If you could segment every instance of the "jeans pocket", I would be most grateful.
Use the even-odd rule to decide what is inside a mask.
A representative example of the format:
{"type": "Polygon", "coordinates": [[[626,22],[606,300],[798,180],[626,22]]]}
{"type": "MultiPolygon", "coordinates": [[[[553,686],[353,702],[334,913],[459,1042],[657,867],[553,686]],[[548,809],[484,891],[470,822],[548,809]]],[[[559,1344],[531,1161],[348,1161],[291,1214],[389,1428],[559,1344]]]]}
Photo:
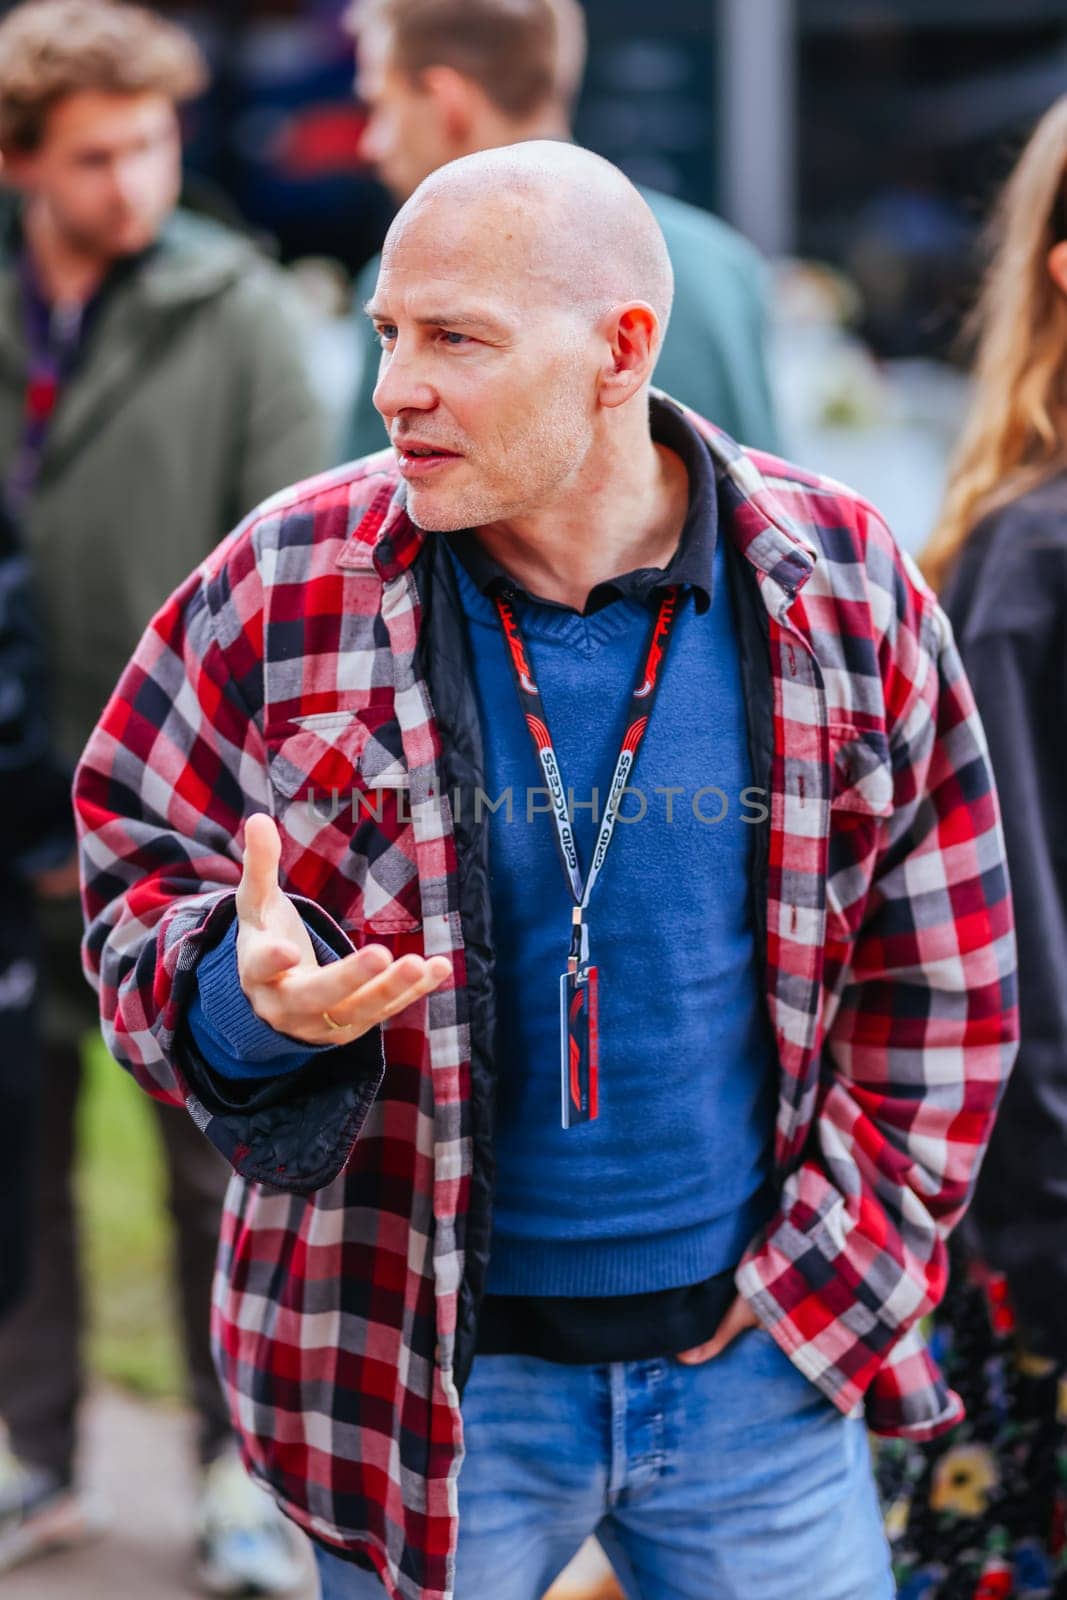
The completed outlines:
{"type": "Polygon", "coordinates": [[[748,1352],[751,1379],[766,1386],[780,1403],[788,1405],[791,1399],[796,1404],[819,1404],[835,1409],[832,1402],[787,1354],[769,1330],[759,1325],[741,1337],[751,1339],[748,1352]]]}

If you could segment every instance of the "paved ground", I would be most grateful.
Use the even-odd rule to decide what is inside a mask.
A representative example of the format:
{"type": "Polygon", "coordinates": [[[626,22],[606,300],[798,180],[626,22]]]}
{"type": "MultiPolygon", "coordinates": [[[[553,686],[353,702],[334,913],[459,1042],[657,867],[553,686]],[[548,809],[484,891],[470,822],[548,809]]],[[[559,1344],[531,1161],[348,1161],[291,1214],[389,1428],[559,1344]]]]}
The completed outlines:
{"type": "MultiPolygon", "coordinates": [[[[3,1600],[189,1600],[193,1592],[188,1582],[190,1529],[195,1488],[187,1418],[180,1412],[142,1404],[116,1392],[105,1392],[90,1403],[86,1420],[86,1481],[100,1488],[117,1519],[110,1533],[92,1545],[32,1563],[0,1579],[3,1600]]],[[[297,1600],[316,1600],[317,1588],[309,1557],[307,1585],[297,1600]]]]}
{"type": "MultiPolygon", "coordinates": [[[[114,1391],[106,1391],[91,1401],[86,1418],[86,1482],[100,1489],[116,1518],[111,1532],[92,1545],[30,1564],[0,1579],[1,1600],[188,1600],[195,1592],[188,1583],[190,1531],[195,1483],[188,1446],[189,1420],[179,1411],[146,1405],[114,1391]]],[[[615,1586],[605,1587],[606,1564],[591,1546],[553,1590],[549,1600],[611,1600],[615,1586]]],[[[293,1600],[317,1600],[317,1585],[309,1555],[307,1584],[293,1600]]]]}

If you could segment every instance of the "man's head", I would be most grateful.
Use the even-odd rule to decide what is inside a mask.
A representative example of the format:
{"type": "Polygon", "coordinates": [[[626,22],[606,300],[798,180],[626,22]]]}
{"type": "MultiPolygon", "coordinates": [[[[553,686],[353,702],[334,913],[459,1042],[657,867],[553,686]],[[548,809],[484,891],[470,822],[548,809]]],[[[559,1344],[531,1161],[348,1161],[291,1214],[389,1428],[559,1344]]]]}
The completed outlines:
{"type": "Polygon", "coordinates": [[[378,283],[369,309],[383,352],[374,403],[385,421],[408,483],[408,510],[418,525],[439,531],[485,525],[551,509],[581,480],[595,492],[596,475],[628,429],[647,431],[647,389],[670,311],[674,280],[662,233],[647,204],[620,171],[596,155],[566,144],[537,141],[481,153],[442,168],[425,182],[398,215],[386,240],[378,283]],[[421,461],[408,451],[431,451],[421,461]]]}
{"type": "Polygon", "coordinates": [[[207,82],[206,66],[194,41],[180,29],[140,8],[110,0],[31,0],[11,11],[0,23],[0,144],[5,176],[31,204],[43,208],[56,232],[81,253],[107,262],[138,252],[151,244],[179,196],[181,164],[177,104],[199,93],[207,82]]]}
{"type": "Polygon", "coordinates": [[[396,197],[404,201],[436,168],[470,153],[533,138],[565,138],[585,62],[584,14],[577,0],[356,0],[348,17],[357,41],[359,68],[357,91],[370,117],[362,147],[396,197]]]}

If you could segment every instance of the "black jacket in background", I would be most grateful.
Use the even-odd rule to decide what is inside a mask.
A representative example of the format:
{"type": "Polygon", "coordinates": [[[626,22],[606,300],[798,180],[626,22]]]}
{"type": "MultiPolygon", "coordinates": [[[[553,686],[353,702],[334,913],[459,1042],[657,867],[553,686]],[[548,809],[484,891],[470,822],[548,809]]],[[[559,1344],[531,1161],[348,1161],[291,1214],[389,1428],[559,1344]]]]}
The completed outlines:
{"type": "Polygon", "coordinates": [[[955,630],[987,735],[1000,798],[1017,921],[1022,1035],[1020,1051],[979,1180],[971,1217],[989,1261],[1007,1273],[1029,1345],[1061,1359],[1067,1356],[1067,471],[988,516],[972,533],[942,598],[955,630]]]}
{"type": "MultiPolygon", "coordinates": [[[[22,895],[27,874],[63,863],[72,854],[74,845],[70,771],[55,757],[50,740],[43,652],[35,618],[28,563],[0,525],[0,926],[7,919],[3,904],[9,894],[22,895]]],[[[0,950],[7,949],[0,929],[0,950]]]]}
{"type": "Polygon", "coordinates": [[[28,567],[7,526],[0,521],[0,1313],[9,1308],[24,1282],[29,1250],[28,1193],[33,1160],[32,1133],[37,1071],[35,1012],[37,959],[30,874],[65,862],[74,845],[70,778],[51,753],[42,654],[34,619],[28,567]]]}

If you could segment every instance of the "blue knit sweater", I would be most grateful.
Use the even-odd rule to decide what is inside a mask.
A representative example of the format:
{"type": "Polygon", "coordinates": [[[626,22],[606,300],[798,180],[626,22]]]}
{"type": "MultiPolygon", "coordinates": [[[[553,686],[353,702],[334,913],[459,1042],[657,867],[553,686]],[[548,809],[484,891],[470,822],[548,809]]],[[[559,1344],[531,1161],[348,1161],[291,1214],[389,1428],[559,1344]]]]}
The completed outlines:
{"type": "MultiPolygon", "coordinates": [[[[721,548],[716,555],[712,606],[701,615],[687,594],[673,633],[656,703],[621,814],[641,820],[620,821],[590,909],[591,953],[600,970],[601,1083],[599,1120],[566,1131],[561,1128],[558,980],[566,965],[571,905],[548,816],[538,813],[541,774],[519,708],[495,608],[453,555],[467,625],[486,756],[487,791],[494,804],[512,790],[511,822],[503,804],[491,817],[490,852],[498,1018],[498,1179],[488,1288],[499,1295],[619,1296],[691,1284],[734,1266],[770,1209],[770,1168],[776,1072],[759,989],[750,892],[753,804],[741,797],[751,781],[736,635],[721,548]]],[[[641,600],[621,597],[588,616],[523,598],[515,602],[565,779],[579,803],[572,814],[584,870],[596,829],[587,803],[598,785],[602,803],[622,735],[636,667],[648,637],[652,611],[641,600]]]]}

